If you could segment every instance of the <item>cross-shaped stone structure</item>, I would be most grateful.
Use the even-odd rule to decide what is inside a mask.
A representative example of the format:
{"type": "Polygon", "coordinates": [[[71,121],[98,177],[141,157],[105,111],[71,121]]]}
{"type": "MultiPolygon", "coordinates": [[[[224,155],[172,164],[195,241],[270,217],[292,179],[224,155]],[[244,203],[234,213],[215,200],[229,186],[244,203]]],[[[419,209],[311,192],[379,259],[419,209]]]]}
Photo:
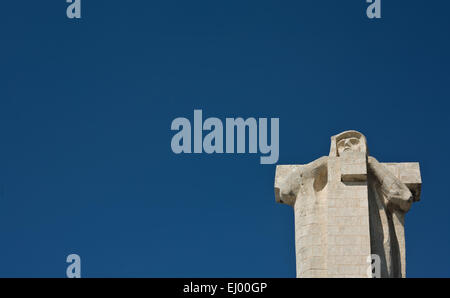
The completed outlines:
{"type": "Polygon", "coordinates": [[[414,202],[420,201],[421,179],[419,164],[415,162],[409,163],[381,163],[368,154],[366,138],[358,131],[346,131],[331,138],[330,154],[305,165],[277,165],[275,177],[275,194],[277,202],[290,205],[294,208],[295,220],[295,233],[297,277],[406,277],[405,252],[404,216],[414,202]]]}

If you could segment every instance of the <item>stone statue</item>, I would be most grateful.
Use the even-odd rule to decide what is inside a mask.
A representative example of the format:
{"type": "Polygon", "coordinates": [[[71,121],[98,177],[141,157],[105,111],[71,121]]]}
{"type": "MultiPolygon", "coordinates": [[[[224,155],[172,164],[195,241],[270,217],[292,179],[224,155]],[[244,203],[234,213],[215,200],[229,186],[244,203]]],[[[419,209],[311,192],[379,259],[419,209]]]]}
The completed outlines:
{"type": "Polygon", "coordinates": [[[295,234],[297,270],[297,277],[405,277],[406,272],[405,261],[404,219],[413,202],[420,200],[421,182],[419,163],[381,163],[368,154],[366,138],[358,131],[345,131],[331,138],[331,146],[329,156],[325,156],[305,165],[277,165],[275,180],[275,201],[293,206],[295,217],[295,234]],[[372,262],[379,262],[374,267],[372,262]]]}

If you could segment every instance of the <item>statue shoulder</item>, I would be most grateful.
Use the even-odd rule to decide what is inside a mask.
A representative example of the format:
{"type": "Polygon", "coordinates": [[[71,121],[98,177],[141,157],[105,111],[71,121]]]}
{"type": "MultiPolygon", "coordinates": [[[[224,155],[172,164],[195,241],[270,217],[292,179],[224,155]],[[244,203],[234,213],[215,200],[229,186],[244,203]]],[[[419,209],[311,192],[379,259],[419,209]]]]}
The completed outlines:
{"type": "Polygon", "coordinates": [[[309,163],[304,167],[307,168],[311,169],[319,167],[326,166],[328,162],[328,156],[322,156],[314,161],[309,163]]]}

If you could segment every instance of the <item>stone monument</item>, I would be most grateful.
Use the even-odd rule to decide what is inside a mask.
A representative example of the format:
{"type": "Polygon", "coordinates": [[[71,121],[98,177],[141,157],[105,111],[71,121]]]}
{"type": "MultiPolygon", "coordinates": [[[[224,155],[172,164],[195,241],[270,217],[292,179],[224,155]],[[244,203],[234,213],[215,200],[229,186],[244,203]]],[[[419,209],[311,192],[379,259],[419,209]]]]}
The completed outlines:
{"type": "Polygon", "coordinates": [[[331,138],[331,146],[329,156],[324,156],[306,165],[277,165],[275,177],[275,194],[277,202],[293,206],[295,217],[295,236],[297,277],[406,277],[405,257],[404,219],[413,202],[420,201],[421,181],[419,164],[415,162],[411,163],[381,163],[369,155],[365,136],[356,131],[345,131],[331,138]]]}

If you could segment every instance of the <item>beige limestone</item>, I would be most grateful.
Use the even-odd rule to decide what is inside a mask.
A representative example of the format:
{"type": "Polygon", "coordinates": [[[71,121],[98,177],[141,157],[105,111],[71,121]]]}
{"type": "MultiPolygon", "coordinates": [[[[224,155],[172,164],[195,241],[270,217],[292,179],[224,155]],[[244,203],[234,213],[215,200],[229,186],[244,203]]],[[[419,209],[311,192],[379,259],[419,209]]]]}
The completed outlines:
{"type": "Polygon", "coordinates": [[[413,202],[419,201],[421,188],[420,168],[418,163],[379,163],[375,158],[368,156],[367,142],[365,136],[356,131],[346,131],[331,138],[330,154],[305,165],[280,165],[276,167],[275,182],[275,194],[277,202],[287,204],[293,207],[295,216],[295,236],[297,273],[297,277],[370,277],[374,275],[384,277],[406,277],[405,258],[404,217],[413,202]],[[379,272],[373,271],[369,261],[377,254],[379,262],[379,272]]]}

